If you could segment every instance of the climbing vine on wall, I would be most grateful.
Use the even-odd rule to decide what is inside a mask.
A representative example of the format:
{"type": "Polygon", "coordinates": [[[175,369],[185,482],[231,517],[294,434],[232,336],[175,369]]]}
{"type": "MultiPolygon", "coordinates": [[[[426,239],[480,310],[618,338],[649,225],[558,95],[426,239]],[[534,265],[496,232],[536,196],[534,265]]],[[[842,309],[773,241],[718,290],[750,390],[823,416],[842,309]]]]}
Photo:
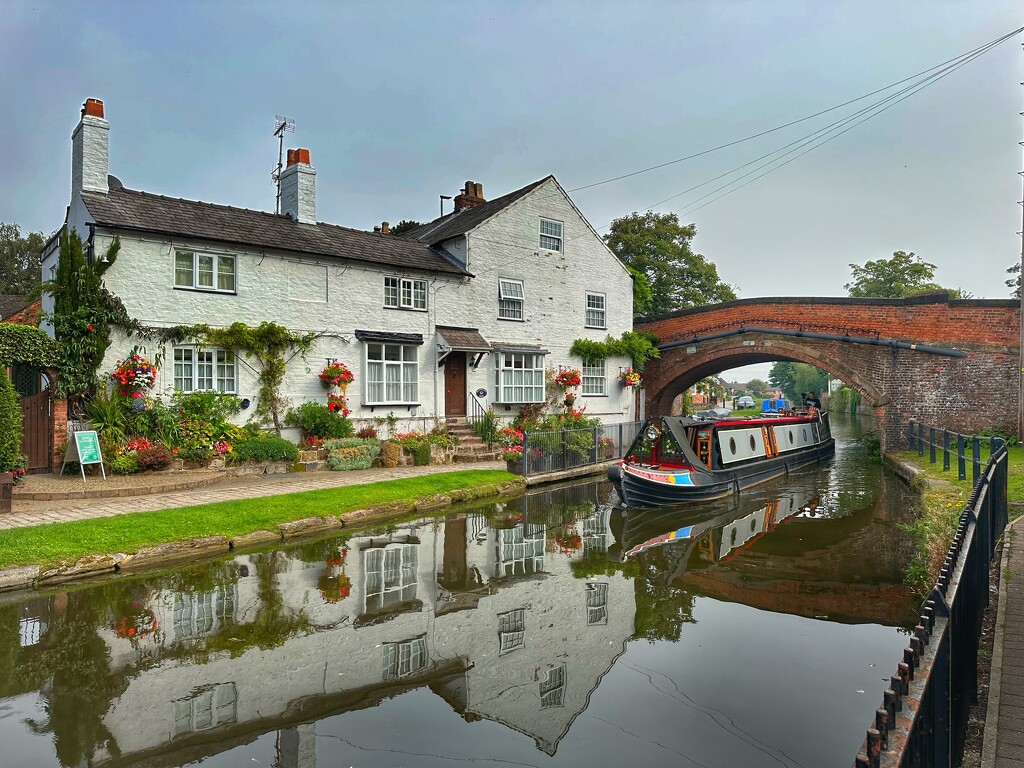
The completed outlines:
{"type": "Polygon", "coordinates": [[[104,287],[102,276],[116,260],[120,247],[120,239],[115,237],[103,257],[87,259],[83,252],[82,241],[74,230],[66,227],[60,237],[60,247],[54,279],[44,284],[41,289],[53,296],[53,312],[45,317],[53,324],[59,359],[56,391],[58,395],[72,398],[91,394],[98,386],[97,372],[110,342],[110,330],[113,325],[130,331],[140,326],[127,313],[121,301],[104,287]]]}
{"type": "Polygon", "coordinates": [[[660,357],[660,353],[654,344],[654,337],[650,334],[640,332],[626,331],[619,340],[609,335],[603,343],[586,339],[576,339],[570,349],[570,354],[580,357],[585,360],[602,360],[612,357],[627,356],[632,360],[632,368],[637,371],[642,371],[647,361],[651,359],[660,357]]]}
{"type": "Polygon", "coordinates": [[[255,415],[259,421],[272,426],[279,435],[289,403],[280,393],[288,359],[298,353],[304,358],[318,335],[313,333],[299,334],[273,322],[264,322],[254,328],[238,321],[225,328],[213,328],[207,325],[179,326],[141,329],[140,335],[164,344],[190,342],[205,346],[214,346],[237,352],[243,352],[258,362],[257,376],[259,384],[258,399],[255,415]]]}
{"type": "Polygon", "coordinates": [[[14,363],[22,363],[41,368],[54,368],[59,364],[60,352],[55,342],[42,330],[35,327],[12,323],[0,323],[0,368],[5,368],[14,363]]]}

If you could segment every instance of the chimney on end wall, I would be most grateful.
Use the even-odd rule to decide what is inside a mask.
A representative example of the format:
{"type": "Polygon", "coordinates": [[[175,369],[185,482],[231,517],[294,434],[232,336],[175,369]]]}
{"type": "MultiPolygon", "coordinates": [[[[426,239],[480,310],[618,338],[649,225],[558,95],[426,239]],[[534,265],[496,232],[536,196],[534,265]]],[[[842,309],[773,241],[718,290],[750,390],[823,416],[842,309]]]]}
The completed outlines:
{"type": "Polygon", "coordinates": [[[81,120],[72,135],[72,200],[83,191],[108,193],[109,151],[109,124],[104,118],[103,101],[89,98],[84,104],[81,113],[81,120]]]}
{"type": "Polygon", "coordinates": [[[310,153],[306,148],[287,150],[287,166],[280,174],[281,196],[281,212],[288,215],[297,222],[307,224],[316,224],[315,180],[316,172],[310,165],[310,153]]]}
{"type": "Polygon", "coordinates": [[[457,212],[464,209],[476,206],[486,202],[483,196],[482,188],[482,184],[470,181],[466,181],[465,186],[454,199],[454,211],[457,212]]]}

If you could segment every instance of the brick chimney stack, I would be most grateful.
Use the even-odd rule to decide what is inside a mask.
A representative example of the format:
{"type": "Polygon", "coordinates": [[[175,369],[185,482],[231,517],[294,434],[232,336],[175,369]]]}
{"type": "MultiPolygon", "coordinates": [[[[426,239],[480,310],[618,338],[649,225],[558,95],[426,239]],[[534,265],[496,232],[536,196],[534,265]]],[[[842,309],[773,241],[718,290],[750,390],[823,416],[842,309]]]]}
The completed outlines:
{"type": "Polygon", "coordinates": [[[390,227],[389,222],[383,221],[381,225],[381,233],[384,235],[390,235],[390,227]]]}
{"type": "Polygon", "coordinates": [[[109,123],[105,120],[103,102],[90,98],[84,103],[81,113],[81,120],[72,135],[72,201],[83,191],[108,193],[109,152],[109,123]]]}
{"type": "Polygon", "coordinates": [[[487,201],[483,198],[482,184],[470,181],[466,181],[465,186],[454,199],[454,208],[455,212],[482,204],[487,201]]]}
{"type": "Polygon", "coordinates": [[[316,224],[315,178],[316,170],[310,166],[310,154],[308,149],[300,148],[287,150],[287,164],[280,177],[281,191],[281,212],[290,216],[299,223],[316,224]]]}

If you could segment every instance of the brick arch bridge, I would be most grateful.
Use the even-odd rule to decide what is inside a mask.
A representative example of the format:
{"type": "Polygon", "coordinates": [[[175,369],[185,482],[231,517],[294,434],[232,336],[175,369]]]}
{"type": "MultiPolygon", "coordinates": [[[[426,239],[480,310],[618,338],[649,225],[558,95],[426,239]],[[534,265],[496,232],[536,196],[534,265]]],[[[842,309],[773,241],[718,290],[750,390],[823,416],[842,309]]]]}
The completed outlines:
{"type": "Polygon", "coordinates": [[[1018,404],[1020,304],[1015,300],[952,300],[944,293],[897,299],[815,298],[792,297],[748,299],[685,310],[667,315],[636,320],[636,330],[654,333],[662,356],[648,363],[645,372],[647,413],[668,413],[674,398],[703,378],[740,365],[781,360],[808,363],[826,371],[859,392],[878,418],[883,448],[896,449],[905,442],[905,424],[912,418],[965,433],[996,429],[1015,434],[1018,404]]]}

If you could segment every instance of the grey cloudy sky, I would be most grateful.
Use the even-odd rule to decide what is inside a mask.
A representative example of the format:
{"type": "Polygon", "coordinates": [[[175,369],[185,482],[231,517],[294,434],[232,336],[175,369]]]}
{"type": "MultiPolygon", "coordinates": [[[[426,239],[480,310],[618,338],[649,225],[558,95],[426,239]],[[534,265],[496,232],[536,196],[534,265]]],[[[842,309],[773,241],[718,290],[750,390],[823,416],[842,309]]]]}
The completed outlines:
{"type": "MultiPolygon", "coordinates": [[[[136,3],[4,0],[0,26],[0,142],[4,158],[0,219],[48,233],[60,225],[69,194],[70,135],[85,97],[102,98],[111,127],[111,171],[127,186],[151,192],[272,211],[273,115],[293,116],[298,127],[286,146],[309,147],[318,175],[318,219],[355,227],[437,216],[439,194],[455,194],[467,178],[483,182],[485,196],[492,198],[553,172],[568,190],[683,156],[793,120],[867,93],[975,48],[1024,24],[1019,0],[975,2],[772,1],[758,2],[212,2],[136,3]]],[[[725,179],[656,207],[697,223],[695,246],[743,296],[844,295],[851,264],[912,250],[937,265],[937,282],[983,297],[1006,297],[1006,268],[1020,258],[1021,153],[1024,58],[1018,36],[884,113],[779,170],[696,211],[700,197],[729,180],[725,179]]],[[[799,139],[870,102],[865,102],[696,160],[572,194],[583,213],[598,228],[799,139]]]]}

